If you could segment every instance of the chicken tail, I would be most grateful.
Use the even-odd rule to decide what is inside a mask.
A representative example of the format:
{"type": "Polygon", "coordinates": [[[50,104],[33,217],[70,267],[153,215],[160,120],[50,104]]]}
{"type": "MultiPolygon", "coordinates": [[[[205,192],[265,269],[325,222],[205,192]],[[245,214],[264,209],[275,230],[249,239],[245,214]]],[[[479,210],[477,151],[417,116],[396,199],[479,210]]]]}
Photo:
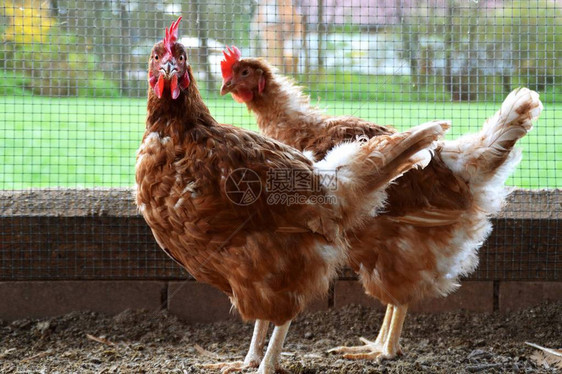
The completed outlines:
{"type": "Polygon", "coordinates": [[[356,226],[366,215],[375,215],[384,205],[386,198],[386,187],[395,179],[414,167],[425,167],[431,159],[438,140],[450,126],[448,121],[432,121],[413,128],[405,132],[375,137],[361,141],[341,144],[330,151],[323,160],[316,164],[317,170],[322,174],[330,175],[334,178],[328,180],[337,181],[331,191],[336,198],[343,220],[346,229],[356,226]]]}
{"type": "Polygon", "coordinates": [[[477,200],[482,200],[477,202],[487,213],[493,213],[499,209],[502,202],[508,192],[504,187],[505,180],[513,171],[521,159],[521,150],[514,148],[516,142],[527,134],[533,128],[533,121],[538,118],[543,108],[537,92],[524,88],[520,88],[511,92],[504,101],[500,109],[486,121],[480,133],[466,135],[453,141],[446,141],[438,151],[439,156],[456,175],[467,181],[477,200]]]}
{"type": "Polygon", "coordinates": [[[504,101],[500,109],[486,121],[483,128],[479,133],[466,135],[454,141],[444,142],[440,154],[443,161],[457,174],[469,182],[481,184],[495,177],[498,172],[502,172],[502,165],[511,164],[510,172],[520,159],[520,152],[514,150],[515,143],[529,132],[533,126],[533,120],[537,119],[543,109],[543,105],[539,99],[539,94],[526,88],[520,88],[511,92],[504,101]]]}

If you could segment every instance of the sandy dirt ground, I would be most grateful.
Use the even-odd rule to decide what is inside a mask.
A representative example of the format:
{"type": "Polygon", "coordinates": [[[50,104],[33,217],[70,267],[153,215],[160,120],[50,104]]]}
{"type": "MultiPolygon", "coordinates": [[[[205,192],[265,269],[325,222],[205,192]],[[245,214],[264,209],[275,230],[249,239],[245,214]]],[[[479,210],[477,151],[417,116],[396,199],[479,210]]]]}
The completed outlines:
{"type": "MultiPolygon", "coordinates": [[[[282,364],[289,373],[555,373],[556,369],[539,366],[530,358],[536,350],[523,343],[528,341],[552,348],[562,348],[562,302],[543,305],[518,312],[485,314],[462,312],[435,314],[414,314],[407,317],[402,342],[404,355],[396,359],[379,363],[364,360],[350,361],[325,352],[331,347],[342,344],[357,345],[359,336],[375,338],[383,313],[365,307],[351,306],[342,309],[303,315],[294,322],[288,336],[282,358],[282,364]]],[[[211,373],[216,371],[203,369],[201,364],[242,359],[248,347],[253,325],[240,322],[224,322],[201,325],[187,325],[164,312],[126,311],[114,317],[87,312],[73,313],[55,318],[9,322],[0,322],[0,373],[211,373]]]]}

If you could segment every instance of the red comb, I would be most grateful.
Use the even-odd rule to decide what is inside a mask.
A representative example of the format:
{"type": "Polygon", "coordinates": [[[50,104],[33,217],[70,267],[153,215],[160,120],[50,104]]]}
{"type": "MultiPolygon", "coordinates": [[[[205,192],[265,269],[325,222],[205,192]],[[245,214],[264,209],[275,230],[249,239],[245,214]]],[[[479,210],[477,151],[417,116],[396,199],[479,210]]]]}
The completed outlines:
{"type": "Polygon", "coordinates": [[[241,54],[240,50],[236,46],[228,47],[227,45],[227,51],[223,51],[225,59],[221,60],[221,67],[222,75],[223,79],[227,79],[231,77],[233,73],[232,72],[232,65],[240,60],[241,54]]]}
{"type": "Polygon", "coordinates": [[[176,21],[171,24],[170,29],[166,28],[165,37],[163,41],[165,49],[171,54],[172,52],[171,48],[175,43],[177,40],[178,36],[178,32],[179,22],[181,21],[182,17],[181,15],[176,21]]]}

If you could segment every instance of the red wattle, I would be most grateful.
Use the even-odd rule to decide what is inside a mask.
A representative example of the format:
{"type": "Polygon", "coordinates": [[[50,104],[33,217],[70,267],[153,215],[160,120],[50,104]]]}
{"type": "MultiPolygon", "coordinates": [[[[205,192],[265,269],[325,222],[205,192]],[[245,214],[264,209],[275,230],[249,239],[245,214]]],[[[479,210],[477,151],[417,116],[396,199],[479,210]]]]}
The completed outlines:
{"type": "Polygon", "coordinates": [[[157,83],[154,87],[154,91],[157,97],[160,98],[162,97],[162,94],[164,90],[165,82],[163,75],[160,75],[157,83]]]}
{"type": "Polygon", "coordinates": [[[248,102],[252,100],[254,95],[253,95],[252,91],[248,90],[237,90],[237,92],[236,93],[232,93],[233,98],[239,103],[244,103],[248,102]]]}
{"type": "Polygon", "coordinates": [[[190,84],[190,79],[187,71],[186,71],[183,76],[181,80],[180,81],[180,86],[182,89],[186,89],[190,84]]]}

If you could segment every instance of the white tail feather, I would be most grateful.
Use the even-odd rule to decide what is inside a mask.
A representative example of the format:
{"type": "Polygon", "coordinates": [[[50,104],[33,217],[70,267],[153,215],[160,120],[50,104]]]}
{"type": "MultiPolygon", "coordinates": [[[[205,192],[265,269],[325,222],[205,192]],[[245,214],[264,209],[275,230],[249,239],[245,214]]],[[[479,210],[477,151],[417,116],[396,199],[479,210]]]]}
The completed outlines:
{"type": "Polygon", "coordinates": [[[456,175],[469,182],[476,203],[486,214],[494,214],[498,212],[502,205],[505,198],[510,191],[504,187],[505,181],[521,160],[521,151],[513,147],[515,143],[532,129],[533,121],[537,119],[543,108],[542,104],[537,93],[526,88],[520,88],[510,93],[504,101],[499,111],[486,121],[482,130],[476,134],[469,134],[453,141],[444,141],[439,156],[456,175]]]}
{"type": "Polygon", "coordinates": [[[509,94],[498,111],[486,121],[483,128],[479,133],[466,135],[456,140],[444,142],[440,154],[443,161],[459,176],[472,183],[485,183],[493,178],[505,165],[518,158],[510,156],[515,143],[532,129],[534,120],[538,118],[543,108],[542,104],[537,93],[526,88],[519,88],[509,94]]]}

